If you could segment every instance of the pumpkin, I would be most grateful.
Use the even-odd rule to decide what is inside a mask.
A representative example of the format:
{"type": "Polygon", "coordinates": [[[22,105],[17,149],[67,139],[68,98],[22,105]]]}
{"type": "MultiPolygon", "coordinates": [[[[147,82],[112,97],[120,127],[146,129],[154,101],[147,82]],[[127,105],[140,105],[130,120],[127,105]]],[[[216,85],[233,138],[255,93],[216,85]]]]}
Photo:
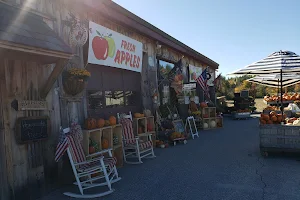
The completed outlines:
{"type": "Polygon", "coordinates": [[[264,120],[268,121],[270,119],[269,115],[264,114],[262,117],[264,120]]]}
{"type": "Polygon", "coordinates": [[[268,122],[264,121],[266,120],[260,119],[260,123],[262,124],[266,124],[268,122]]]}
{"type": "Polygon", "coordinates": [[[101,141],[102,149],[108,149],[109,147],[109,143],[107,139],[106,138],[102,138],[102,143],[101,141]]]}
{"type": "Polygon", "coordinates": [[[110,126],[110,124],[109,120],[105,120],[105,126],[110,126]]]}
{"type": "Polygon", "coordinates": [[[85,121],[85,128],[89,130],[91,129],[95,129],[96,127],[96,120],[93,118],[87,118],[85,121]]]}
{"type": "Polygon", "coordinates": [[[105,123],[105,120],[101,118],[97,120],[96,125],[97,123],[97,128],[101,128],[104,127],[105,123]]]}
{"type": "Polygon", "coordinates": [[[200,105],[201,109],[202,108],[208,107],[206,102],[201,102],[200,105]]]}
{"type": "Polygon", "coordinates": [[[95,153],[95,147],[94,146],[90,146],[89,149],[89,154],[91,154],[95,153]]]}
{"type": "Polygon", "coordinates": [[[145,117],[145,115],[140,113],[140,117],[145,117]]]}
{"type": "Polygon", "coordinates": [[[210,127],[215,128],[216,126],[216,122],[212,120],[210,123],[210,127]]]}
{"type": "Polygon", "coordinates": [[[143,112],[146,117],[148,117],[152,115],[150,110],[149,109],[145,109],[143,112]]]}
{"type": "Polygon", "coordinates": [[[134,117],[136,118],[140,118],[140,113],[134,113],[134,117]]]}
{"type": "Polygon", "coordinates": [[[109,120],[110,125],[116,125],[116,117],[112,116],[111,117],[110,115],[109,120]]]}
{"type": "Polygon", "coordinates": [[[270,119],[269,121],[268,119],[267,124],[273,124],[273,123],[270,119]]]}
{"type": "Polygon", "coordinates": [[[272,116],[276,116],[278,114],[274,111],[271,111],[269,115],[272,117],[272,116]]]}
{"type": "Polygon", "coordinates": [[[282,121],[282,115],[280,114],[278,115],[277,116],[277,121],[280,122],[282,121]]]}
{"type": "Polygon", "coordinates": [[[275,122],[278,120],[276,116],[272,116],[271,119],[274,123],[275,122]]]}
{"type": "Polygon", "coordinates": [[[208,128],[208,123],[203,123],[203,128],[206,129],[208,128]]]}

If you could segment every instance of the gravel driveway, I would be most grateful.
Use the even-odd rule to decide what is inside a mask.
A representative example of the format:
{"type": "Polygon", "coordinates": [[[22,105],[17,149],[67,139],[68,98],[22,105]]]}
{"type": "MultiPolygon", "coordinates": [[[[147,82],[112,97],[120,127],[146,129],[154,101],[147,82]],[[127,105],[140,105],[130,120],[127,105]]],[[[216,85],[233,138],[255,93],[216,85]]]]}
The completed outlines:
{"type": "MultiPolygon", "coordinates": [[[[100,198],[106,200],[178,200],[182,199],[187,200],[278,200],[295,200],[300,199],[300,164],[296,157],[287,157],[278,155],[272,156],[265,159],[261,157],[259,152],[258,119],[254,118],[246,120],[233,120],[225,118],[225,126],[221,129],[202,131],[200,133],[200,138],[193,140],[189,140],[187,145],[179,145],[165,149],[155,149],[157,157],[153,160],[147,160],[141,165],[127,165],[119,170],[122,180],[112,186],[117,190],[107,197],[100,198]]],[[[76,189],[76,185],[72,187],[57,191],[42,199],[45,200],[59,200],[68,199],[61,192],[76,189]]]]}

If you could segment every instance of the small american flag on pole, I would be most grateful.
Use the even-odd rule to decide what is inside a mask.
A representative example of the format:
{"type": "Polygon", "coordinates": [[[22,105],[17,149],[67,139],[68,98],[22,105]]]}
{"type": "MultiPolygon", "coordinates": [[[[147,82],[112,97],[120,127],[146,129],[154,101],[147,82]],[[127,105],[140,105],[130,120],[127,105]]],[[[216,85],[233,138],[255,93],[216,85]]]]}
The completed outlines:
{"type": "Polygon", "coordinates": [[[197,82],[203,90],[205,95],[210,99],[209,88],[208,89],[207,79],[208,81],[207,76],[207,72],[208,74],[207,67],[202,73],[196,80],[197,82]]]}

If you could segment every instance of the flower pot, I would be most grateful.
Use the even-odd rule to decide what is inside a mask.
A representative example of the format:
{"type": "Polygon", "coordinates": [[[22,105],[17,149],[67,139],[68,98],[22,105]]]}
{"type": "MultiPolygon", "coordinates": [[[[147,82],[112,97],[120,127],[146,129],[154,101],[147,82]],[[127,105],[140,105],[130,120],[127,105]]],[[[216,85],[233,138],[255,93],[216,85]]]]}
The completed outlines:
{"type": "Polygon", "coordinates": [[[86,86],[86,81],[75,76],[71,76],[69,77],[65,77],[67,78],[63,79],[63,84],[64,90],[66,94],[74,96],[82,92],[86,86]]]}

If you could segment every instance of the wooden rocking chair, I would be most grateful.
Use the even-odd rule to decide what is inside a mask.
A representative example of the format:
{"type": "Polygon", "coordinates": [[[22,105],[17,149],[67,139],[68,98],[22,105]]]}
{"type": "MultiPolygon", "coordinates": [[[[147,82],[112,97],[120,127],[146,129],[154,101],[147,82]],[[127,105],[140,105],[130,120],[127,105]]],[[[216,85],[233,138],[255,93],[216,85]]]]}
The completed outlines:
{"type": "MultiPolygon", "coordinates": [[[[74,174],[76,179],[75,185],[78,185],[79,190],[80,194],[65,192],[64,195],[76,198],[95,198],[107,195],[114,191],[110,185],[122,179],[118,175],[116,167],[116,159],[112,155],[112,150],[108,149],[86,156],[85,157],[84,151],[79,141],[75,139],[72,134],[66,136],[65,142],[68,142],[67,152],[72,168],[74,174]],[[84,190],[99,186],[108,186],[108,191],[95,194],[84,194],[84,190]],[[99,180],[103,180],[105,181],[95,183],[94,182],[99,180]],[[107,154],[108,153],[109,157],[104,157],[103,154],[107,154]],[[97,174],[93,177],[91,176],[97,174]]],[[[63,130],[65,134],[70,132],[70,128],[68,128],[63,130]]]]}
{"type": "Polygon", "coordinates": [[[132,123],[132,118],[131,111],[129,115],[118,115],[119,122],[122,124],[123,130],[122,134],[123,136],[123,151],[124,161],[129,164],[139,164],[143,163],[141,158],[154,158],[156,157],[154,153],[152,140],[151,137],[152,134],[141,134],[137,136],[134,135],[132,123]],[[128,161],[128,159],[139,159],[136,161],[128,161]],[[146,138],[146,140],[143,140],[139,138],[146,138]]]}

